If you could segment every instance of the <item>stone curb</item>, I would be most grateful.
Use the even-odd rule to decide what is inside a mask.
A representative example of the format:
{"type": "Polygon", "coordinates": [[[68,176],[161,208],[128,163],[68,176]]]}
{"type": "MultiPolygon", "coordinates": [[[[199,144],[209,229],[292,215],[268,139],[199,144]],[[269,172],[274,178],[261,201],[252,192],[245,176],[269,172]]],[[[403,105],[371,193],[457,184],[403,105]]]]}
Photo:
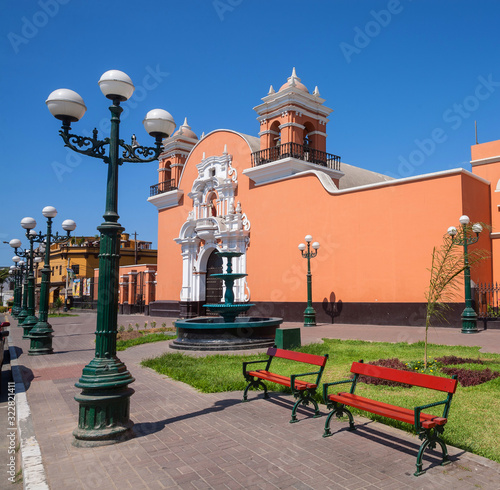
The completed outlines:
{"type": "Polygon", "coordinates": [[[13,379],[15,383],[16,414],[17,420],[17,427],[19,436],[23,482],[23,488],[26,490],[50,490],[43,465],[40,447],[36,438],[29,405],[18,359],[12,337],[9,335],[8,339],[11,369],[13,379]]]}

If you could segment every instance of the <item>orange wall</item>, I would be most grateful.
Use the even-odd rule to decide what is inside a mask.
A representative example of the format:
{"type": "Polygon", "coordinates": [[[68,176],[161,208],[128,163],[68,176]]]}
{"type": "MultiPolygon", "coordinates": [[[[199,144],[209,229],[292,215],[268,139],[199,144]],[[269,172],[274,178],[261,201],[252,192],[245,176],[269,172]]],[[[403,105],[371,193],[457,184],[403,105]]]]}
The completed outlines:
{"type": "MultiPolygon", "coordinates": [[[[313,301],[321,301],[333,292],[342,302],[423,302],[428,283],[432,249],[442,243],[442,237],[450,225],[459,226],[458,218],[466,211],[473,221],[489,221],[488,185],[462,173],[334,195],[328,193],[315,176],[310,175],[256,187],[242,171],[250,166],[250,150],[243,138],[231,132],[219,131],[208,136],[199,143],[188,159],[179,187],[185,192],[180,206],[159,212],[158,279],[157,299],[178,301],[182,284],[181,246],[174,242],[192,207],[192,202],[188,195],[193,181],[198,175],[195,164],[201,161],[203,151],[207,156],[221,155],[225,144],[233,159],[232,166],[238,170],[238,188],[236,201],[241,201],[242,209],[251,223],[250,245],[247,254],[248,283],[251,293],[251,301],[302,302],[306,299],[306,260],[302,258],[297,246],[308,233],[321,244],[317,257],[312,260],[313,284],[313,301]],[[464,192],[474,196],[465,207],[462,200],[464,192]]],[[[482,269],[482,275],[491,275],[489,266],[482,269]]],[[[474,270],[471,278],[478,280],[474,270]]],[[[485,237],[482,244],[487,245],[488,241],[485,237]]]]}
{"type": "Polygon", "coordinates": [[[500,192],[495,191],[500,180],[500,171],[499,158],[491,163],[479,164],[474,164],[474,160],[489,159],[493,159],[500,156],[500,140],[486,143],[471,146],[471,154],[473,167],[472,169],[473,173],[487,180],[491,183],[489,195],[491,214],[491,220],[488,222],[491,223],[492,261],[492,282],[500,282],[500,259],[494,257],[500,257],[500,192]]]}

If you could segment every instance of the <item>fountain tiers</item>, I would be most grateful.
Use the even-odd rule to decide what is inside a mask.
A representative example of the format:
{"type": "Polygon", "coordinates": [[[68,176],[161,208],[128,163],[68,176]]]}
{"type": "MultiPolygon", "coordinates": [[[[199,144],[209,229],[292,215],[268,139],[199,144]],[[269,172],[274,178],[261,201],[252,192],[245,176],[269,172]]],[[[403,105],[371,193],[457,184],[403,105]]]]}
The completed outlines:
{"type": "Polygon", "coordinates": [[[211,277],[219,277],[224,280],[226,288],[224,303],[203,305],[222,316],[218,317],[201,317],[174,321],[177,329],[177,337],[170,346],[175,349],[188,350],[239,350],[270,347],[274,344],[276,328],[282,323],[283,319],[273,317],[269,318],[253,317],[236,317],[241,313],[246,312],[253,304],[241,304],[234,303],[234,293],[233,289],[235,280],[245,277],[248,274],[232,273],[232,258],[243,254],[239,252],[224,251],[215,253],[227,258],[227,269],[226,273],[215,274],[211,277]]]}

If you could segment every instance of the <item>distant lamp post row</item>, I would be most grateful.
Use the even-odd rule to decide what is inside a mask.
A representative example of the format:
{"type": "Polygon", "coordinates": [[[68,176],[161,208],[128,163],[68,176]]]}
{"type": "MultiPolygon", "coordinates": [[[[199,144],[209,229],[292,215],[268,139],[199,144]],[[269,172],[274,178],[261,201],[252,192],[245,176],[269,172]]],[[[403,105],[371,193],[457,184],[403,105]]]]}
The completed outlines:
{"type": "Polygon", "coordinates": [[[462,321],[462,328],[461,333],[477,333],[477,314],[473,308],[473,304],[471,290],[471,284],[470,269],[468,257],[468,246],[476,243],[479,239],[479,235],[483,229],[479,223],[475,223],[471,228],[475,236],[471,234],[469,225],[470,221],[468,216],[464,215],[459,218],[459,221],[462,226],[462,233],[457,238],[458,231],[456,227],[452,226],[448,228],[448,233],[456,243],[463,246],[464,250],[464,275],[465,297],[465,308],[462,313],[461,317],[462,321]]]}
{"type": "Polygon", "coordinates": [[[95,357],[83,370],[82,376],[75,387],[83,389],[75,398],[79,405],[79,418],[78,427],[74,432],[75,439],[74,444],[78,446],[96,446],[124,440],[133,436],[132,423],[129,418],[130,398],[135,391],[127,386],[135,380],[124,365],[116,356],[116,344],[118,312],[119,254],[119,236],[123,229],[118,222],[118,167],[125,162],[150,162],[156,160],[162,151],[162,139],[171,135],[175,128],[175,122],[167,111],[156,109],[148,112],[143,122],[146,131],[155,138],[155,147],[140,147],[133,135],[131,144],[126,144],[119,136],[120,115],[123,110],[120,103],[129,99],[135,88],[129,76],[118,70],[110,70],[103,74],[98,83],[103,94],[112,101],[110,137],[102,140],[97,140],[98,130],[94,129],[92,138],[70,134],[71,123],[77,121],[84,115],[86,108],[82,97],[72,90],[64,89],[54,90],[45,102],[53,116],[62,121],[61,136],[66,146],[76,152],[101,159],[108,165],[108,171],[104,222],[97,228],[101,235],[100,246],[95,357]],[[109,146],[109,153],[105,154],[105,146],[109,146]],[[120,146],[123,151],[119,156],[120,146]]]}
{"type": "Polygon", "coordinates": [[[30,243],[30,249],[21,250],[13,245],[21,245],[20,240],[15,239],[8,243],[16,249],[16,254],[12,260],[17,263],[21,264],[21,258],[24,258],[24,273],[21,280],[22,284],[22,301],[20,304],[20,310],[17,317],[19,326],[23,328],[23,338],[27,338],[28,333],[38,320],[35,315],[34,282],[34,277],[33,272],[35,260],[38,262],[40,260],[38,254],[34,252],[32,239],[37,233],[32,230],[27,230],[26,235],[30,243]]]}
{"type": "MultiPolygon", "coordinates": [[[[38,325],[37,334],[43,332],[43,323],[35,315],[35,283],[34,268],[43,260],[41,254],[45,255],[45,265],[42,271],[41,293],[40,300],[40,314],[46,323],[48,312],[48,294],[50,290],[50,245],[51,241],[69,240],[69,233],[77,227],[73,220],[65,220],[62,226],[67,231],[68,237],[60,237],[51,233],[52,218],[56,216],[57,210],[51,206],[46,206],[41,213],[48,219],[47,228],[47,234],[38,233],[33,229],[36,225],[36,220],[30,217],[26,217],[21,220],[21,226],[26,230],[26,236],[30,243],[30,248],[23,251],[19,249],[22,242],[18,239],[13,239],[8,243],[15,251],[15,255],[12,260],[17,265],[10,267],[15,279],[13,314],[18,320],[18,325],[24,329],[23,338],[31,338],[31,331],[38,325]],[[38,250],[34,250],[33,243],[40,243],[38,250]],[[22,307],[21,304],[21,289],[22,291],[22,307]],[[26,261],[20,258],[24,257],[26,261]]],[[[52,353],[51,345],[48,350],[40,349],[39,353],[52,353]]],[[[47,342],[51,343],[52,335],[47,342]]],[[[30,354],[35,353],[30,350],[30,354]]]]}
{"type": "MultiPolygon", "coordinates": [[[[34,268],[35,258],[40,262],[40,257],[34,253],[34,244],[37,233],[33,229],[36,225],[36,221],[30,217],[26,217],[21,220],[21,225],[26,231],[26,236],[29,241],[30,245],[28,260],[27,281],[27,315],[22,323],[24,331],[23,338],[27,338],[31,330],[39,320],[35,315],[35,285],[34,268]]],[[[45,250],[42,246],[40,252],[44,252],[45,250]]]]}
{"type": "Polygon", "coordinates": [[[312,305],[312,277],[310,265],[310,260],[315,257],[320,246],[319,242],[313,242],[311,246],[312,239],[312,235],[307,235],[305,238],[307,245],[301,242],[298,247],[301,252],[302,257],[307,259],[307,306],[304,312],[304,326],[307,327],[316,325],[316,316],[315,311],[312,305]]]}

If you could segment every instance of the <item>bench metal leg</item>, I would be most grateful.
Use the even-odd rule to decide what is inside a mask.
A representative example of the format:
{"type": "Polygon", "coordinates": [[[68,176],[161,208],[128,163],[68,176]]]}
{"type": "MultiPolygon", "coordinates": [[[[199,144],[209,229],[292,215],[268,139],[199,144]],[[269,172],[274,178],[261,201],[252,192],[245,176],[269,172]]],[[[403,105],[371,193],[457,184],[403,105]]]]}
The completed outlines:
{"type": "Polygon", "coordinates": [[[314,404],[315,409],[315,413],[313,418],[317,418],[321,416],[317,402],[314,400],[313,396],[315,392],[310,392],[307,390],[294,393],[294,397],[298,398],[292,410],[292,417],[290,423],[298,422],[296,415],[296,411],[300,404],[306,406],[310,403],[314,404]]]}
{"type": "Polygon", "coordinates": [[[331,419],[334,415],[338,418],[342,417],[344,414],[348,416],[349,420],[349,430],[356,430],[354,423],[354,420],[352,414],[344,405],[335,403],[327,408],[333,408],[333,410],[329,413],[325,422],[325,428],[324,432],[323,437],[328,437],[332,435],[330,428],[331,419]]]}
{"type": "Polygon", "coordinates": [[[419,476],[425,473],[427,471],[422,469],[422,460],[424,452],[427,447],[434,449],[438,443],[442,450],[443,458],[441,464],[443,466],[451,463],[448,457],[447,447],[445,443],[440,436],[444,430],[444,426],[437,426],[433,429],[425,429],[420,432],[419,438],[423,440],[418,452],[416,466],[417,470],[414,474],[414,476],[419,476]]]}
{"type": "Polygon", "coordinates": [[[243,402],[248,401],[247,398],[247,394],[250,387],[259,388],[259,386],[263,388],[264,392],[264,397],[265,399],[269,398],[266,385],[261,380],[257,378],[258,379],[251,379],[249,383],[246,387],[243,394],[243,402]]]}

